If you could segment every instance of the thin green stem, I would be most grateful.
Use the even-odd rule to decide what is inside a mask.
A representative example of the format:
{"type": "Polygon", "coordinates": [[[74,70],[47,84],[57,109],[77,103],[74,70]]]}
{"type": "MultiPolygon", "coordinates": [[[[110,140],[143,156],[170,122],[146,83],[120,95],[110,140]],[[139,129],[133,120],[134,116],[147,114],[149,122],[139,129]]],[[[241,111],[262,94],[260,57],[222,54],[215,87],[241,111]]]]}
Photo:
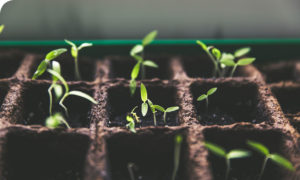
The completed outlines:
{"type": "Polygon", "coordinates": [[[227,180],[229,176],[230,168],[230,159],[228,158],[226,158],[226,169],[225,180],[227,180]]]}
{"type": "Polygon", "coordinates": [[[72,129],[71,128],[65,119],[61,119],[61,122],[65,124],[66,125],[68,129],[72,129]]]}
{"type": "Polygon", "coordinates": [[[218,72],[219,74],[219,69],[217,61],[210,52],[207,51],[208,56],[209,56],[213,63],[215,67],[213,71],[213,77],[216,77],[217,75],[218,72]]]}
{"type": "Polygon", "coordinates": [[[206,97],[206,108],[208,111],[208,103],[209,105],[208,97],[206,97]]]}
{"type": "Polygon", "coordinates": [[[70,94],[66,93],[65,94],[61,99],[59,103],[59,104],[65,111],[67,117],[69,117],[68,111],[67,107],[63,104],[64,101],[68,96],[70,94]]]}
{"type": "Polygon", "coordinates": [[[172,175],[172,180],[175,180],[176,179],[176,175],[178,170],[180,161],[180,157],[181,143],[177,143],[175,144],[174,155],[174,167],[172,175]]]}
{"type": "Polygon", "coordinates": [[[165,110],[163,117],[165,125],[166,123],[166,116],[167,112],[165,110]]]}
{"type": "Polygon", "coordinates": [[[237,67],[237,65],[236,63],[232,69],[230,76],[231,77],[233,77],[233,75],[237,67]]]}
{"type": "Polygon", "coordinates": [[[263,175],[264,170],[266,166],[266,164],[269,158],[267,157],[269,156],[266,156],[263,163],[260,173],[258,177],[258,180],[262,180],[261,179],[263,175]]]}
{"type": "Polygon", "coordinates": [[[132,163],[128,163],[128,165],[127,165],[130,177],[131,180],[135,180],[134,171],[133,170],[134,164],[132,163]]]}
{"type": "Polygon", "coordinates": [[[154,125],[157,126],[156,115],[154,112],[153,115],[154,125]]]}
{"type": "Polygon", "coordinates": [[[78,61],[78,57],[76,57],[74,58],[75,62],[75,76],[76,80],[81,80],[81,77],[79,69],[78,61]]]}
{"type": "Polygon", "coordinates": [[[48,90],[49,98],[49,113],[51,117],[52,115],[52,111],[53,101],[52,90],[54,87],[54,83],[52,84],[51,85],[48,90]]]}

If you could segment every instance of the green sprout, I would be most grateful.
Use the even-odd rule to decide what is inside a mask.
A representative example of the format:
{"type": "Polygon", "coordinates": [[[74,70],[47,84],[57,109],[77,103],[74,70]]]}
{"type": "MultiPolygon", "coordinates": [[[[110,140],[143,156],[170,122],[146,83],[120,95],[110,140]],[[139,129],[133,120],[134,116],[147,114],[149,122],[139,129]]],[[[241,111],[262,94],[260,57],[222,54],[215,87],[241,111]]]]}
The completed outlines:
{"type": "Polygon", "coordinates": [[[295,169],[290,161],[289,161],[283,157],[278,154],[271,154],[268,148],[262,144],[254,141],[250,141],[250,140],[246,142],[251,148],[265,156],[263,164],[259,175],[258,180],[260,180],[262,177],[266,164],[269,159],[281,166],[291,171],[295,171],[295,169]]]}
{"type": "Polygon", "coordinates": [[[142,80],[145,79],[146,75],[146,71],[145,66],[151,67],[154,68],[158,68],[158,65],[154,62],[151,60],[145,60],[144,57],[144,51],[145,47],[152,43],[152,42],[155,38],[157,35],[157,31],[155,30],[146,35],[142,41],[142,44],[138,44],[133,47],[130,52],[130,54],[137,62],[133,68],[131,73],[130,90],[132,96],[135,92],[136,88],[136,78],[138,77],[140,70],[141,72],[141,78],[142,80]]]}
{"type": "Polygon", "coordinates": [[[204,94],[200,95],[197,99],[197,101],[203,101],[205,98],[206,102],[206,107],[208,110],[208,103],[209,105],[208,97],[213,94],[217,91],[217,88],[215,87],[210,89],[209,89],[206,94],[204,94]]]}
{"type": "MultiPolygon", "coordinates": [[[[52,94],[52,90],[54,90],[56,99],[57,102],[62,96],[63,94],[63,89],[61,85],[59,84],[57,84],[58,78],[54,76],[52,76],[52,83],[50,87],[48,88],[49,100],[49,111],[50,117],[52,114],[53,98],[52,94]]],[[[55,71],[59,74],[61,74],[61,69],[60,65],[57,61],[53,61],[52,64],[52,70],[55,71]]]]}
{"type": "Polygon", "coordinates": [[[34,80],[38,77],[42,75],[47,69],[51,61],[58,57],[59,56],[67,51],[67,49],[63,48],[59,49],[53,50],[47,54],[45,58],[39,65],[32,78],[34,80]]]}
{"type": "Polygon", "coordinates": [[[150,107],[151,111],[153,115],[153,117],[154,125],[157,126],[156,114],[156,110],[155,105],[154,106],[152,102],[149,98],[147,101],[150,107]]]}
{"type": "Polygon", "coordinates": [[[176,178],[177,172],[179,167],[180,161],[180,156],[181,146],[183,138],[181,135],[176,135],[174,141],[175,139],[174,154],[174,166],[172,176],[172,180],[175,180],[176,178]]]}
{"type": "Polygon", "coordinates": [[[143,116],[147,116],[146,115],[148,111],[148,106],[147,101],[148,99],[147,90],[143,83],[141,83],[140,91],[141,95],[141,99],[143,102],[141,105],[141,112],[143,116]]]}
{"type": "Polygon", "coordinates": [[[67,107],[63,104],[65,99],[71,95],[78,96],[87,100],[95,104],[97,104],[97,103],[92,97],[87,94],[80,91],[75,91],[77,90],[71,91],[70,92],[69,87],[67,83],[63,77],[60,74],[53,70],[49,69],[46,71],[51,74],[53,76],[57,78],[63,85],[65,89],[65,92],[63,96],[60,100],[59,105],[64,109],[67,116],[68,116],[68,111],[67,107]]]}
{"type": "Polygon", "coordinates": [[[214,64],[213,77],[225,77],[226,74],[228,70],[228,68],[232,68],[231,72],[229,76],[233,77],[235,71],[238,66],[245,66],[250,64],[254,62],[256,58],[250,57],[248,57],[242,58],[246,55],[251,51],[251,47],[247,47],[241,48],[235,51],[234,54],[227,53],[223,52],[223,53],[218,49],[212,46],[208,46],[206,45],[201,41],[197,40],[196,43],[201,46],[204,51],[206,52],[213,63],[214,64]]]}
{"type": "Polygon", "coordinates": [[[177,106],[169,107],[166,109],[159,105],[154,105],[154,108],[164,113],[163,116],[163,120],[166,125],[167,121],[166,123],[166,117],[167,113],[173,112],[179,110],[179,107],[177,106]]]}
{"type": "Polygon", "coordinates": [[[66,120],[64,118],[61,113],[55,113],[54,115],[50,115],[46,120],[46,127],[51,128],[49,129],[54,129],[59,127],[61,124],[65,124],[67,128],[71,129],[70,128],[70,127],[66,120]]]}
{"type": "Polygon", "coordinates": [[[126,124],[126,127],[129,128],[130,131],[134,133],[136,133],[135,126],[135,122],[140,123],[139,117],[138,117],[136,112],[135,114],[135,109],[139,106],[135,106],[130,113],[129,112],[127,116],[126,117],[127,122],[128,120],[128,124],[126,124]]]}
{"type": "Polygon", "coordinates": [[[77,48],[76,44],[70,41],[65,39],[65,42],[71,46],[71,54],[74,59],[75,63],[75,76],[76,80],[80,80],[82,79],[80,73],[79,69],[78,60],[79,51],[84,48],[86,47],[90,47],[94,44],[90,43],[83,43],[79,46],[77,48]]]}
{"type": "Polygon", "coordinates": [[[244,158],[248,157],[252,154],[248,151],[240,149],[236,149],[232,150],[227,153],[226,152],[223,148],[217,145],[213,144],[209,142],[205,142],[204,145],[207,149],[216,155],[226,159],[226,169],[225,180],[227,180],[229,175],[230,169],[230,161],[231,159],[244,158]]]}

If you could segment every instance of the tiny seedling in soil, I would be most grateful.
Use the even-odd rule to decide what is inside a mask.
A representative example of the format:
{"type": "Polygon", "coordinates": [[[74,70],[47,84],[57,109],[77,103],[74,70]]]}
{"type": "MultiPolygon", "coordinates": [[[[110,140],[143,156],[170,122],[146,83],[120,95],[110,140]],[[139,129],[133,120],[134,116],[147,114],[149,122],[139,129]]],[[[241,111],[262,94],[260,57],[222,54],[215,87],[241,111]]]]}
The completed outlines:
{"type": "Polygon", "coordinates": [[[167,113],[169,113],[179,110],[179,107],[177,106],[169,107],[166,109],[159,105],[153,105],[155,109],[156,109],[164,113],[163,116],[163,120],[166,125],[167,121],[166,123],[166,117],[167,113]]]}
{"type": "MultiPolygon", "coordinates": [[[[50,117],[52,114],[53,99],[52,90],[54,90],[55,96],[55,100],[57,101],[61,98],[63,94],[63,90],[61,85],[59,84],[57,84],[58,79],[54,76],[52,76],[52,83],[50,87],[48,88],[49,100],[49,111],[50,117]]],[[[61,69],[60,65],[57,61],[53,61],[52,64],[52,70],[58,73],[59,74],[61,74],[61,69]]]]}
{"type": "Polygon", "coordinates": [[[226,159],[226,169],[225,180],[227,180],[229,175],[230,169],[230,161],[231,159],[244,158],[248,157],[252,154],[248,151],[240,149],[236,149],[232,150],[227,153],[226,152],[223,148],[217,145],[213,144],[209,142],[205,142],[204,145],[207,149],[216,155],[226,159]]]}
{"type": "Polygon", "coordinates": [[[69,124],[67,122],[61,113],[56,113],[50,116],[46,119],[46,127],[50,128],[51,129],[55,129],[59,127],[60,125],[65,124],[67,128],[70,128],[69,124]]]}
{"type": "Polygon", "coordinates": [[[204,51],[206,52],[213,63],[214,64],[213,77],[225,77],[228,70],[228,68],[232,68],[229,77],[233,77],[235,71],[238,66],[245,66],[250,64],[254,62],[256,58],[250,57],[243,57],[246,55],[250,52],[251,48],[247,47],[242,48],[235,51],[234,54],[227,53],[223,52],[223,53],[218,49],[212,46],[208,46],[206,45],[201,41],[197,40],[196,43],[201,46],[204,51]]]}
{"type": "Polygon", "coordinates": [[[206,94],[204,94],[200,95],[197,99],[197,101],[201,101],[206,100],[206,107],[208,110],[208,103],[209,105],[208,97],[213,94],[217,91],[217,88],[215,87],[210,89],[209,89],[206,94]]]}
{"type": "Polygon", "coordinates": [[[92,43],[83,43],[79,46],[77,47],[74,43],[70,41],[65,39],[65,42],[71,46],[71,54],[74,59],[75,67],[75,78],[76,80],[80,80],[82,79],[80,74],[78,62],[79,51],[84,48],[87,47],[91,47],[92,45],[92,43]]]}
{"type": "Polygon", "coordinates": [[[268,148],[262,144],[258,142],[248,140],[247,143],[251,148],[265,156],[262,167],[260,173],[258,177],[258,180],[259,180],[262,178],[267,162],[269,159],[281,166],[291,171],[295,171],[295,169],[290,161],[289,161],[283,157],[278,154],[271,154],[268,148]]]}
{"type": "Polygon", "coordinates": [[[136,78],[138,77],[139,73],[140,71],[141,73],[141,78],[142,80],[145,79],[146,75],[146,71],[145,66],[151,67],[154,68],[158,68],[158,65],[151,60],[145,60],[144,57],[144,51],[145,47],[151,43],[155,38],[157,35],[157,31],[155,30],[146,35],[142,41],[142,44],[138,44],[133,47],[130,52],[130,54],[137,62],[133,68],[131,73],[130,90],[132,96],[135,92],[136,88],[136,78]]]}
{"type": "Polygon", "coordinates": [[[135,109],[139,106],[135,106],[137,107],[134,107],[130,113],[126,116],[126,120],[128,121],[128,124],[126,124],[126,127],[129,128],[129,129],[131,132],[136,133],[135,126],[136,121],[138,123],[140,123],[139,117],[138,117],[136,112],[135,114],[135,109]]]}
{"type": "Polygon", "coordinates": [[[181,146],[183,138],[181,135],[176,135],[174,141],[175,139],[174,156],[174,166],[172,176],[172,180],[175,180],[176,178],[177,172],[179,167],[180,161],[180,156],[181,146]]]}

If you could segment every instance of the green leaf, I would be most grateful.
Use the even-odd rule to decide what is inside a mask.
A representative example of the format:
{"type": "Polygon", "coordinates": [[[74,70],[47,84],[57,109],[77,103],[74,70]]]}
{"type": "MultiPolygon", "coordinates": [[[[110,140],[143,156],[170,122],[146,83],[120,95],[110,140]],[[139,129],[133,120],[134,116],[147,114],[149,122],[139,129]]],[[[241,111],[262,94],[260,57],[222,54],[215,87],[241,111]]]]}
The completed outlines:
{"type": "Polygon", "coordinates": [[[63,84],[66,90],[66,93],[70,92],[69,91],[69,87],[67,83],[63,77],[55,71],[54,71],[50,69],[46,70],[52,75],[58,78],[63,84]]]}
{"type": "Polygon", "coordinates": [[[267,155],[266,156],[270,154],[270,153],[267,147],[260,143],[253,141],[248,140],[247,143],[247,144],[253,148],[255,150],[263,154],[263,155],[267,155]]]}
{"type": "Polygon", "coordinates": [[[224,59],[226,58],[222,59],[221,58],[220,63],[221,63],[227,66],[228,67],[234,66],[235,64],[234,60],[232,59],[224,59]]]}
{"type": "Polygon", "coordinates": [[[64,41],[68,44],[73,47],[77,47],[73,42],[66,39],[64,41]]]}
{"type": "Polygon", "coordinates": [[[240,66],[243,66],[248,65],[252,63],[257,59],[255,58],[244,58],[239,60],[238,60],[237,64],[240,66]]]}
{"type": "Polygon", "coordinates": [[[95,104],[97,104],[97,103],[92,97],[85,93],[80,91],[77,91],[73,90],[75,91],[71,91],[70,90],[69,95],[73,95],[81,97],[88,100],[89,101],[95,104]]]}
{"type": "MultiPolygon", "coordinates": [[[[58,73],[59,74],[61,74],[61,69],[60,65],[57,61],[53,61],[52,64],[52,69],[58,73]]],[[[53,81],[57,81],[58,79],[54,76],[52,76],[53,81]]]]}
{"type": "Polygon", "coordinates": [[[54,115],[50,116],[46,119],[46,127],[53,129],[58,127],[60,127],[58,126],[64,122],[66,122],[63,116],[59,113],[55,113],[54,115]]]}
{"type": "Polygon", "coordinates": [[[227,158],[229,159],[242,158],[248,157],[252,154],[250,152],[245,150],[241,150],[237,149],[238,150],[232,150],[227,154],[227,158]]]}
{"type": "Polygon", "coordinates": [[[130,82],[130,91],[131,95],[135,95],[134,94],[136,90],[136,80],[135,79],[131,79],[130,82]]]}
{"type": "Polygon", "coordinates": [[[45,60],[49,60],[48,61],[52,60],[56,58],[67,51],[68,50],[64,48],[60,48],[60,49],[53,50],[46,55],[45,60]]]}
{"type": "Polygon", "coordinates": [[[278,164],[286,168],[291,171],[295,171],[295,169],[290,161],[283,157],[277,154],[271,154],[269,157],[269,158],[278,164]]]}
{"type": "Polygon", "coordinates": [[[136,64],[132,70],[131,75],[131,79],[136,79],[138,76],[140,68],[140,63],[139,62],[137,63],[136,64]]]}
{"type": "Polygon", "coordinates": [[[149,67],[158,68],[158,65],[152,61],[150,60],[146,60],[143,62],[143,66],[144,65],[149,67]]]}
{"type": "Polygon", "coordinates": [[[149,45],[156,37],[158,32],[156,31],[158,30],[155,30],[151,32],[146,35],[142,41],[142,45],[145,46],[149,45]]]}
{"type": "Polygon", "coordinates": [[[141,106],[141,111],[143,116],[147,116],[146,115],[148,111],[148,104],[145,102],[143,102],[141,106]]]}
{"type": "Polygon", "coordinates": [[[220,50],[216,49],[218,48],[213,48],[212,50],[212,54],[217,58],[215,59],[220,59],[221,58],[221,54],[220,50]]]}
{"type": "Polygon", "coordinates": [[[138,55],[133,55],[135,56],[132,56],[135,60],[141,63],[142,61],[143,63],[143,58],[142,57],[138,55]]]}
{"type": "Polygon", "coordinates": [[[82,43],[78,48],[78,50],[80,50],[84,48],[93,46],[93,44],[91,43],[82,43]]]}
{"type": "Polygon", "coordinates": [[[156,113],[155,108],[151,100],[149,98],[147,101],[149,105],[152,112],[153,113],[155,113],[155,111],[156,113]]]}
{"type": "Polygon", "coordinates": [[[135,127],[135,123],[134,122],[130,122],[125,126],[129,128],[129,129],[132,133],[136,133],[135,127]]]}
{"type": "Polygon", "coordinates": [[[63,89],[61,85],[57,84],[56,83],[53,87],[56,99],[57,100],[58,100],[62,97],[63,93],[63,89]]]}
{"type": "Polygon", "coordinates": [[[177,106],[172,106],[174,107],[170,107],[166,109],[166,112],[173,112],[179,110],[179,107],[177,106]]]}
{"type": "Polygon", "coordinates": [[[134,122],[134,119],[129,115],[127,115],[126,118],[127,121],[130,122],[134,122]]]}
{"type": "Polygon", "coordinates": [[[32,78],[34,80],[38,77],[42,75],[47,69],[48,63],[48,61],[44,60],[39,64],[39,65],[32,78]]]}
{"type": "Polygon", "coordinates": [[[154,108],[162,112],[165,112],[165,110],[162,106],[158,105],[153,105],[154,108]]]}
{"type": "Polygon", "coordinates": [[[202,95],[197,98],[197,101],[201,101],[207,98],[207,95],[205,94],[202,95]]]}
{"type": "Polygon", "coordinates": [[[1,25],[0,26],[0,35],[3,31],[5,26],[3,24],[1,25]]]}
{"type": "Polygon", "coordinates": [[[235,51],[234,56],[238,58],[243,56],[247,54],[251,51],[251,48],[249,47],[243,47],[245,48],[241,48],[235,51]]]}
{"type": "Polygon", "coordinates": [[[217,91],[217,87],[216,87],[209,89],[207,93],[207,96],[209,96],[213,94],[217,91]]]}
{"type": "Polygon", "coordinates": [[[206,142],[205,141],[204,145],[208,150],[217,155],[221,157],[227,158],[226,157],[226,151],[221,147],[212,143],[206,142]]]}
{"type": "Polygon", "coordinates": [[[141,83],[141,88],[140,86],[141,92],[141,100],[144,102],[146,102],[148,98],[147,93],[147,92],[146,88],[143,83],[141,83]]]}
{"type": "Polygon", "coordinates": [[[207,47],[202,41],[198,40],[197,39],[196,43],[201,46],[204,51],[208,51],[207,48],[207,47]]]}
{"type": "Polygon", "coordinates": [[[137,54],[142,52],[144,47],[142,45],[138,44],[139,45],[136,45],[131,49],[130,54],[132,56],[137,55],[137,54]]]}

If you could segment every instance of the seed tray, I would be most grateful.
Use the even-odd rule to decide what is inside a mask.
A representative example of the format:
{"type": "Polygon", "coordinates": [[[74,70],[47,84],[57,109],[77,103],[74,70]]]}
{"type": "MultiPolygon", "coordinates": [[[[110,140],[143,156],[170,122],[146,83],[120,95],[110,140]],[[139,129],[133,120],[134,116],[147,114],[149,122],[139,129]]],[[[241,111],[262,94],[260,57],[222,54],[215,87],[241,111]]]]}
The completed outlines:
{"type": "MultiPolygon", "coordinates": [[[[153,101],[164,106],[179,105],[180,111],[168,114],[167,126],[160,124],[155,128],[151,123],[151,117],[145,116],[141,125],[137,125],[137,134],[132,133],[125,128],[126,121],[124,116],[136,105],[140,105],[139,94],[140,81],[138,81],[137,94],[131,98],[129,92],[129,76],[134,60],[124,56],[108,56],[101,59],[87,58],[80,58],[81,67],[87,68],[82,70],[83,81],[73,81],[73,72],[72,59],[68,54],[57,59],[62,65],[62,74],[66,78],[71,89],[77,89],[89,94],[99,103],[91,104],[86,101],[71,97],[66,103],[70,110],[69,122],[73,129],[65,129],[61,128],[53,130],[44,127],[44,121],[47,116],[48,108],[48,101],[47,88],[52,83],[48,76],[44,76],[37,80],[31,80],[32,74],[43,57],[38,54],[34,54],[18,51],[6,51],[0,53],[0,62],[4,67],[0,74],[0,99],[2,103],[0,111],[0,179],[63,180],[83,179],[88,180],[130,180],[126,164],[133,161],[138,167],[135,177],[140,177],[144,180],[161,180],[170,179],[173,167],[174,135],[182,134],[183,139],[179,170],[177,179],[202,179],[206,180],[215,179],[223,179],[225,166],[222,160],[209,153],[203,145],[205,140],[219,144],[227,150],[234,148],[247,148],[245,142],[249,139],[261,142],[268,146],[272,152],[280,153],[294,164],[297,172],[291,173],[275,165],[271,161],[267,167],[263,179],[300,179],[300,140],[299,127],[296,122],[299,108],[292,112],[292,121],[286,110],[285,103],[291,102],[280,96],[281,91],[300,87],[296,82],[297,76],[293,76],[288,82],[278,82],[270,81],[274,68],[265,66],[258,69],[251,65],[238,68],[236,75],[232,78],[209,78],[212,68],[206,56],[176,56],[170,55],[148,56],[162,67],[158,70],[149,70],[149,76],[143,82],[147,87],[149,96],[153,101]],[[210,99],[210,111],[204,111],[205,104],[197,102],[195,98],[212,87],[220,88],[210,99]],[[13,59],[13,63],[7,61],[6,57],[13,59]],[[196,66],[202,70],[197,71],[196,66]]],[[[258,174],[263,157],[255,153],[252,159],[233,160],[230,179],[254,179],[258,174]]],[[[162,122],[160,114],[157,114],[158,122],[162,122]]],[[[57,112],[62,110],[58,107],[53,107],[57,112]]]]}

